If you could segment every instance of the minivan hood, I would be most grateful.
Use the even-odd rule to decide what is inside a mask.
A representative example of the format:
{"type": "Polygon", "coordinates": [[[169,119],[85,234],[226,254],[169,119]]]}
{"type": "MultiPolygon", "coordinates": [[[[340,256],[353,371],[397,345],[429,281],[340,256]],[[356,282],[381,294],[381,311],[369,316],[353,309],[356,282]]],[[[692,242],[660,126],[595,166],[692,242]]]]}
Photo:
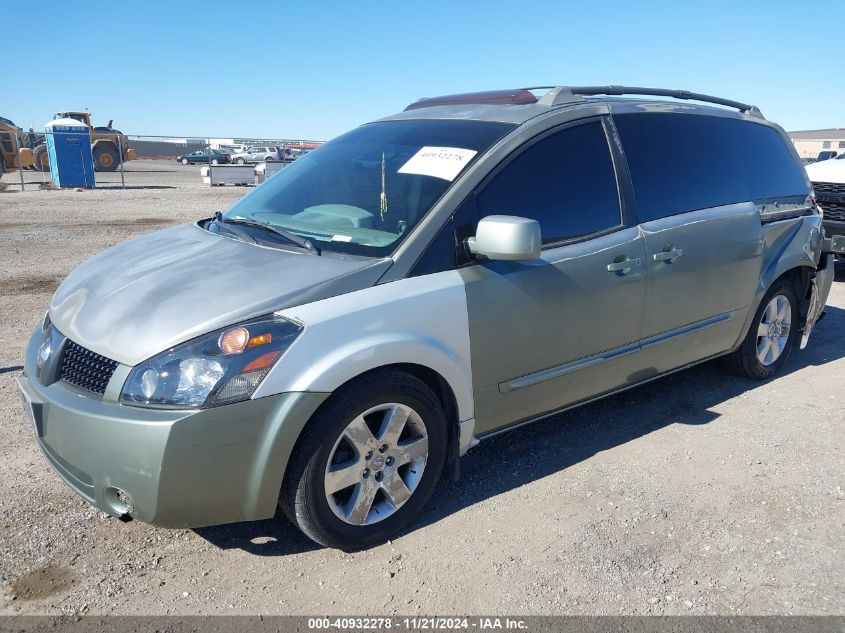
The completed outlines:
{"type": "Polygon", "coordinates": [[[97,353],[127,365],[134,365],[168,348],[202,334],[255,316],[372,286],[390,265],[390,259],[366,259],[319,256],[264,247],[210,233],[193,223],[165,229],[115,246],[85,261],[66,278],[53,296],[49,312],[51,320],[61,333],[77,343],[97,353]]]}

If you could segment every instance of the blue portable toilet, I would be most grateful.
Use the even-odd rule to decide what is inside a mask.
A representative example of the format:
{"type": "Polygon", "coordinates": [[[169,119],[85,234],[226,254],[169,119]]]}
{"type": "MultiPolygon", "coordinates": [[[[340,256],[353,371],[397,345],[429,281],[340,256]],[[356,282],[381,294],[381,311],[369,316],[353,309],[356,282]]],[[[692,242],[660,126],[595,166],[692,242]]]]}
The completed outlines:
{"type": "Polygon", "coordinates": [[[46,139],[52,182],[59,187],[78,187],[91,188],[95,187],[94,166],[89,129],[84,123],[70,118],[61,118],[49,122],[45,126],[46,132],[46,139]]]}

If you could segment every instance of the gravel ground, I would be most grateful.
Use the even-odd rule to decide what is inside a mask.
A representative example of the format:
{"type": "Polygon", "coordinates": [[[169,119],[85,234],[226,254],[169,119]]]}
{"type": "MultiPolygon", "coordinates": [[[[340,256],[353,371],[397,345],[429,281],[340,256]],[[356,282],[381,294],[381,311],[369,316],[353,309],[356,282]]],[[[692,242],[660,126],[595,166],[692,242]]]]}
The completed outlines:
{"type": "MultiPolygon", "coordinates": [[[[840,268],[826,315],[805,351],[794,354],[782,376],[763,385],[725,376],[711,363],[482,443],[464,458],[461,482],[443,482],[417,524],[393,542],[353,555],[317,548],[282,519],[196,530],[167,530],[109,519],[76,497],[48,467],[19,408],[15,386],[27,338],[42,317],[50,295],[65,274],[90,255],[127,238],[226,208],[245,189],[193,187],[128,190],[6,192],[0,195],[0,567],[0,614],[44,613],[192,614],[196,613],[337,614],[845,614],[845,462],[841,445],[845,428],[845,271],[840,268]]],[[[155,186],[166,187],[175,176],[161,173],[155,186]]]]}

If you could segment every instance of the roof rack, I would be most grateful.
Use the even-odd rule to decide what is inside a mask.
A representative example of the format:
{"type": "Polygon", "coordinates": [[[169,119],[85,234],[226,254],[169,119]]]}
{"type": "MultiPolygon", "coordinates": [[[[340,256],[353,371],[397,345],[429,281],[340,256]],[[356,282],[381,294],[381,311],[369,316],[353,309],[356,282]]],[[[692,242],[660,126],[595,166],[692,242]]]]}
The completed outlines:
{"type": "MultiPolygon", "coordinates": [[[[553,88],[538,101],[543,105],[557,105],[580,100],[585,96],[609,95],[613,96],[632,95],[661,96],[684,100],[692,100],[715,104],[738,109],[739,111],[763,118],[762,113],[756,106],[718,97],[682,90],[606,85],[608,86],[561,86],[553,88]]],[[[532,90],[540,88],[529,88],[526,90],[532,90]]]]}
{"type": "Polygon", "coordinates": [[[682,90],[606,85],[608,86],[539,86],[509,90],[500,90],[449,95],[420,99],[406,107],[405,111],[443,105],[491,104],[523,105],[536,103],[547,106],[559,105],[581,101],[587,96],[610,95],[614,96],[631,95],[661,96],[684,100],[693,100],[735,108],[744,113],[764,118],[761,112],[756,106],[718,97],[682,90]],[[546,94],[538,99],[531,91],[547,90],[546,94]]]}

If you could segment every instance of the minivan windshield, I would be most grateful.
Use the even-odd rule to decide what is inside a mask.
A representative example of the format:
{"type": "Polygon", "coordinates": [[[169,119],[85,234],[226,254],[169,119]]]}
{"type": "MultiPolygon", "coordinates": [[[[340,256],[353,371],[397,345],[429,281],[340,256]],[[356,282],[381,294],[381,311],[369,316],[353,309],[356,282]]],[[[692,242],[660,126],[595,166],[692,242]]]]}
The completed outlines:
{"type": "Polygon", "coordinates": [[[389,255],[425,215],[464,169],[489,147],[513,128],[512,124],[480,121],[427,119],[369,123],[349,132],[300,157],[243,198],[224,214],[223,221],[256,220],[310,240],[320,250],[379,257],[389,255]]]}

